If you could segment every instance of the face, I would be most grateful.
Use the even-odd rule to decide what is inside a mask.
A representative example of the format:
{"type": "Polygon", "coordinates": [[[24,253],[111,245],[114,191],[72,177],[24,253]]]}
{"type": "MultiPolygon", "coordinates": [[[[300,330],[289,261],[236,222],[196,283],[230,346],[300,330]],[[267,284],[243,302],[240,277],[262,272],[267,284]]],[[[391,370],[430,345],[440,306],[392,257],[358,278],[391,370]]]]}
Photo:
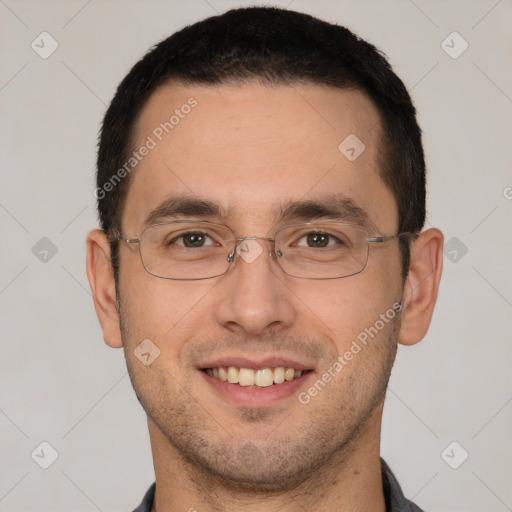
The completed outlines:
{"type": "MultiPolygon", "coordinates": [[[[380,244],[371,244],[367,266],[362,273],[342,279],[311,280],[289,277],[281,270],[269,242],[257,241],[263,250],[254,260],[237,257],[226,275],[199,281],[164,280],[148,274],[141,263],[137,244],[121,244],[119,288],[123,347],[133,385],[148,415],[153,444],[207,473],[241,485],[294,486],[320,467],[378,440],[382,403],[396,348],[399,319],[395,306],[402,296],[401,267],[397,240],[380,244]],[[304,371],[300,377],[267,387],[244,387],[207,374],[206,368],[232,367],[253,370],[281,367],[304,371]],[[147,367],[133,354],[141,342],[148,339],[161,353],[147,367]]],[[[136,124],[137,148],[151,137],[157,143],[134,169],[122,217],[122,237],[139,237],[150,213],[177,195],[217,203],[219,211],[179,210],[172,215],[153,216],[152,222],[195,219],[225,224],[238,236],[272,237],[282,225],[326,218],[289,217],[281,220],[278,215],[289,204],[305,200],[326,204],[336,195],[365,214],[370,236],[397,234],[397,205],[380,176],[379,116],[373,105],[362,93],[317,86],[271,87],[254,85],[193,88],[166,84],[152,95],[136,124]],[[337,148],[351,133],[364,143],[364,151],[354,160],[337,148]],[[178,109],[181,115],[168,133],[157,129],[178,109]]]]}

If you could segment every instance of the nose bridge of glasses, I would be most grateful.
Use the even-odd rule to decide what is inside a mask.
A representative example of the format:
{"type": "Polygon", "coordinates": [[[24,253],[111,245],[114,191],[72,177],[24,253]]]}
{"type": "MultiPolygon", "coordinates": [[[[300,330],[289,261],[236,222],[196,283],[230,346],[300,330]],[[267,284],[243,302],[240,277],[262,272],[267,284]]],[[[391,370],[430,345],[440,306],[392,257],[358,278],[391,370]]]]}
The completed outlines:
{"type": "MultiPolygon", "coordinates": [[[[259,240],[264,241],[271,242],[274,248],[275,238],[252,236],[247,236],[245,237],[238,237],[234,239],[235,245],[229,253],[227,257],[227,262],[232,263],[235,257],[235,253],[237,254],[248,263],[250,263],[260,255],[263,251],[263,249],[257,241],[259,240]]],[[[274,251],[273,247],[269,252],[269,256],[272,257],[274,251]]]]}
{"type": "Polygon", "coordinates": [[[265,240],[273,242],[276,240],[273,238],[265,237],[249,236],[248,236],[246,237],[235,238],[236,242],[242,242],[246,240],[265,240]]]}

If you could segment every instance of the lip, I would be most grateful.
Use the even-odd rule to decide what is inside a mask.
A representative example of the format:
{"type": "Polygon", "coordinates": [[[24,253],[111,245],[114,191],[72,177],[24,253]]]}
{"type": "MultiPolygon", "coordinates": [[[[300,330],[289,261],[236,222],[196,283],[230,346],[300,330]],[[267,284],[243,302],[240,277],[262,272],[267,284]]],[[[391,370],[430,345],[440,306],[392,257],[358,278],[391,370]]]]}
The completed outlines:
{"type": "MultiPolygon", "coordinates": [[[[198,370],[207,386],[211,388],[213,392],[223,400],[239,406],[251,408],[260,408],[272,405],[293,395],[302,387],[307,385],[311,378],[316,372],[310,371],[295,379],[267,387],[257,388],[253,388],[241,386],[222,381],[218,378],[212,377],[202,370],[198,370]]],[[[271,366],[259,366],[257,368],[272,367],[271,366]]],[[[281,364],[277,366],[286,366],[281,364]]],[[[250,367],[241,365],[241,367],[250,367]]],[[[226,366],[222,364],[218,366],[226,366]]],[[[233,363],[232,366],[237,366],[233,363]]],[[[295,367],[291,365],[288,367],[295,367]]]]}
{"type": "Polygon", "coordinates": [[[292,359],[275,356],[265,357],[260,359],[239,357],[230,357],[229,356],[216,358],[215,360],[205,362],[198,367],[198,369],[203,370],[209,368],[227,367],[231,366],[239,368],[245,368],[255,370],[266,368],[278,368],[276,367],[293,368],[296,370],[314,370],[314,364],[302,363],[292,359]]]}

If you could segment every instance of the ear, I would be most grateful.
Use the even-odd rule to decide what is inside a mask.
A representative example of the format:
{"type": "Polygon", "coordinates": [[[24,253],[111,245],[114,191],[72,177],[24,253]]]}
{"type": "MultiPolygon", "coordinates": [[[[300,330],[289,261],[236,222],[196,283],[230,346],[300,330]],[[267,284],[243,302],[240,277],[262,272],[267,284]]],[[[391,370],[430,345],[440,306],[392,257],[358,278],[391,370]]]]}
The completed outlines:
{"type": "Polygon", "coordinates": [[[443,245],[444,237],[440,230],[433,228],[420,233],[419,238],[411,244],[411,250],[409,271],[403,292],[401,325],[398,339],[399,343],[406,345],[412,345],[420,341],[425,335],[429,327],[437,297],[442,270],[443,260],[443,245]]]}
{"type": "Polygon", "coordinates": [[[116,348],[122,347],[122,343],[118,305],[116,295],[114,276],[111,264],[109,243],[106,234],[101,230],[97,229],[90,232],[86,240],[87,248],[86,270],[93,298],[96,311],[103,333],[105,343],[111,347],[116,348]]]}

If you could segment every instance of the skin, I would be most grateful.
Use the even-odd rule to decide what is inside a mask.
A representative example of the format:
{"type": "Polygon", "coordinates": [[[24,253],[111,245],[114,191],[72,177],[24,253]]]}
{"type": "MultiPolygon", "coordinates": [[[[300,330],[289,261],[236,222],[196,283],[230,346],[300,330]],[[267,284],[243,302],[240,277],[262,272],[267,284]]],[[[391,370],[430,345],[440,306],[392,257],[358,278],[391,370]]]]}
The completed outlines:
{"type": "MultiPolygon", "coordinates": [[[[367,269],[352,277],[322,281],[297,279],[285,275],[267,249],[251,264],[238,258],[226,276],[191,282],[160,279],[148,274],[141,264],[137,245],[120,244],[120,304],[118,308],[107,240],[102,230],[92,230],[87,239],[87,272],[105,341],[110,347],[123,347],[133,385],[147,413],[157,484],[154,510],[281,510],[385,511],[379,462],[381,417],[385,392],[398,343],[411,345],[421,340],[429,326],[441,277],[443,236],[437,228],[424,231],[413,245],[408,279],[403,287],[398,241],[371,245],[367,269]],[[196,367],[202,360],[220,355],[291,356],[310,363],[315,374],[293,395],[266,407],[237,407],[214,393],[196,367]],[[348,349],[358,334],[377,320],[399,300],[404,309],[306,405],[300,403],[296,394],[306,390],[348,349]],[[132,353],[139,343],[148,337],[160,349],[160,357],[146,367],[132,353]]],[[[172,193],[185,193],[215,200],[231,211],[226,219],[206,219],[228,225],[237,236],[273,236],[276,226],[269,214],[284,200],[319,199],[338,190],[366,211],[378,230],[369,236],[396,234],[398,223],[396,202],[378,172],[380,155],[379,113],[364,93],[311,85],[272,87],[256,84],[192,88],[169,83],[156,90],[144,108],[135,130],[140,143],[192,95],[199,104],[139,164],[133,173],[122,218],[123,237],[139,237],[147,213],[172,193]],[[364,142],[366,150],[352,163],[337,148],[351,132],[364,142]]]]}

